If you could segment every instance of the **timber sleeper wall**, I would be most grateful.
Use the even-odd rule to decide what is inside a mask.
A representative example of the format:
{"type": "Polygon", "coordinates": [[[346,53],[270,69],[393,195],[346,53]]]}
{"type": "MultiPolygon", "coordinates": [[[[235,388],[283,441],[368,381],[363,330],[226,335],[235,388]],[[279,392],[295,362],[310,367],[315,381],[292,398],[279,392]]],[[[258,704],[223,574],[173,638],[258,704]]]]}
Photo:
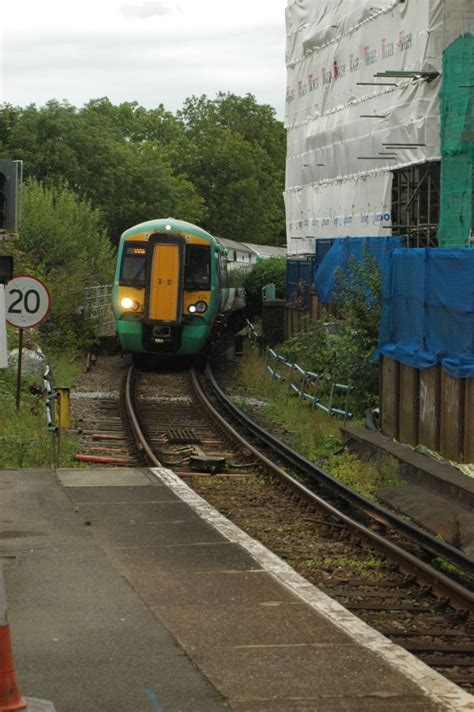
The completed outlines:
{"type": "Polygon", "coordinates": [[[382,429],[384,434],[406,444],[414,446],[419,444],[438,452],[444,457],[455,462],[468,463],[474,462],[474,378],[455,379],[438,366],[427,369],[416,369],[397,362],[387,357],[382,357],[380,368],[380,405],[382,429]]]}

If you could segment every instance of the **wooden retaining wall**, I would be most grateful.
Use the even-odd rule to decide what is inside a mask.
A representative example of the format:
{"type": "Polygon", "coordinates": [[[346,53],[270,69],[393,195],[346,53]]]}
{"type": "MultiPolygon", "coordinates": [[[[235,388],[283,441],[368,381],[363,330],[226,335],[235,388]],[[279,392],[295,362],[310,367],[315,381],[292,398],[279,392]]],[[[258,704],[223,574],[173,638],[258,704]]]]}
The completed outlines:
{"type": "Polygon", "coordinates": [[[420,444],[440,453],[444,458],[465,464],[474,462],[474,378],[455,379],[438,366],[427,369],[418,369],[406,366],[386,357],[382,357],[380,368],[380,406],[382,430],[388,436],[396,439],[403,443],[414,446],[420,444]]]}

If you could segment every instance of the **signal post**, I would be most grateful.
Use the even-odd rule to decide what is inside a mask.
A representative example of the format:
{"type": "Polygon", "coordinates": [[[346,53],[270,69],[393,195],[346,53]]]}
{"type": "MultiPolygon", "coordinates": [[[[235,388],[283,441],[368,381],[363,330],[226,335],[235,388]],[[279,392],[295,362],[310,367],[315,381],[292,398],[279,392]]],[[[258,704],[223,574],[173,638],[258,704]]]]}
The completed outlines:
{"type": "MultiPolygon", "coordinates": [[[[0,241],[18,239],[20,205],[19,194],[22,172],[22,162],[5,159],[0,159],[0,241]]],[[[0,255],[0,368],[8,368],[8,349],[6,323],[6,285],[12,277],[13,271],[13,257],[0,255]]]]}

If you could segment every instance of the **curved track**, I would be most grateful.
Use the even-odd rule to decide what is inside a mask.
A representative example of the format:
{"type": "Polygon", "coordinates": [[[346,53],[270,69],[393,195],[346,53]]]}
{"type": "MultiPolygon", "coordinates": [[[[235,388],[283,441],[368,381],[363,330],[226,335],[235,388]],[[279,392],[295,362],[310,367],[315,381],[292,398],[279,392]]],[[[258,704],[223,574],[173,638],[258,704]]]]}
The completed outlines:
{"type": "MultiPolygon", "coordinates": [[[[470,689],[474,686],[474,632],[471,621],[474,608],[474,594],[462,585],[430,566],[425,559],[437,555],[454,562],[465,571],[472,572],[472,563],[460,552],[357,495],[264,431],[236,408],[221,391],[207,367],[205,381],[197,372],[174,374],[138,373],[132,367],[127,375],[126,410],[137,444],[137,449],[151,465],[170,467],[189,481],[199,491],[202,481],[216,506],[222,500],[227,511],[230,497],[222,494],[232,488],[231,502],[236,499],[235,488],[239,489],[239,479],[246,484],[244,498],[249,495],[247,482],[256,481],[263,471],[271,475],[272,483],[278,483],[283,510],[290,511],[292,519],[307,518],[308,507],[311,512],[311,540],[308,551],[317,540],[318,555],[326,562],[337,549],[339,560],[364,561],[375,552],[381,561],[376,576],[349,575],[336,570],[328,576],[316,571],[306,577],[380,631],[419,657],[453,681],[470,689]],[[281,487],[291,491],[290,502],[281,487]],[[227,410],[225,417],[217,410],[223,407],[227,410]],[[252,435],[242,434],[242,427],[252,435]]],[[[295,545],[285,542],[289,548],[288,559],[298,561],[296,550],[301,551],[301,541],[295,545]]],[[[263,499],[267,496],[260,488],[259,495],[263,499]]],[[[272,510],[276,507],[273,493],[272,510]]],[[[284,514],[278,514],[280,524],[284,514]]]]}

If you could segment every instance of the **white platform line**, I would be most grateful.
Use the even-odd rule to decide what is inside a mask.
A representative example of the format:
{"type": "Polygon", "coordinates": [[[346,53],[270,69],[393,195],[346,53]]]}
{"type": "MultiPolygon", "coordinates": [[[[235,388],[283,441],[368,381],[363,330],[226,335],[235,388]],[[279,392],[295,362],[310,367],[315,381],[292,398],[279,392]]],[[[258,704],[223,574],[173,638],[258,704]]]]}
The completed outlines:
{"type": "Polygon", "coordinates": [[[239,544],[246,549],[261,566],[292,592],[351,637],[357,643],[374,652],[416,684],[427,696],[450,712],[474,712],[474,697],[429,667],[413,655],[391,641],[365,623],[344,607],[301,576],[286,563],[260,543],[248,535],[221,514],[192,489],[171,470],[163,467],[149,469],[162,483],[166,485],[201,517],[233,543],[239,544]]]}

